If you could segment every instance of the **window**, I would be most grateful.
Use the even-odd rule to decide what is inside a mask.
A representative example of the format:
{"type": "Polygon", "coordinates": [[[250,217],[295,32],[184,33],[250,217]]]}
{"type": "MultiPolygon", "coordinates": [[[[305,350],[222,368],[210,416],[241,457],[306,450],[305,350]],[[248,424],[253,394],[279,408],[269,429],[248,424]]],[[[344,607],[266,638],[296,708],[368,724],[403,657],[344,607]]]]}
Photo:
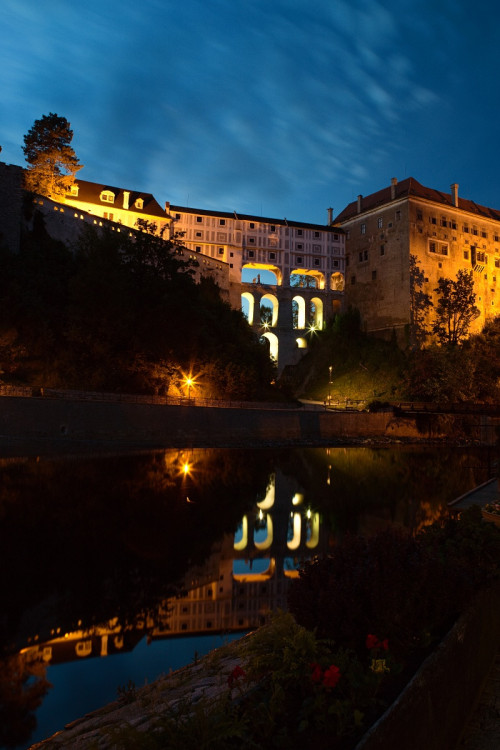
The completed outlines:
{"type": "Polygon", "coordinates": [[[487,238],[487,232],[483,231],[481,231],[481,237],[483,238],[487,238]]]}
{"type": "Polygon", "coordinates": [[[226,220],[224,219],[219,219],[219,225],[221,226],[225,226],[226,224],[226,220]]]}
{"type": "Polygon", "coordinates": [[[350,239],[350,230],[346,230],[345,236],[347,241],[348,240],[350,239]]]}
{"type": "Polygon", "coordinates": [[[463,256],[465,260],[468,260],[469,258],[469,252],[468,250],[464,250],[463,252],[463,256]]]}
{"type": "Polygon", "coordinates": [[[100,197],[101,201],[109,203],[114,203],[114,201],[115,197],[113,192],[105,190],[101,192],[100,197]]]}
{"type": "Polygon", "coordinates": [[[494,241],[496,242],[500,242],[500,236],[498,235],[494,235],[494,241]]]}
{"type": "Polygon", "coordinates": [[[113,221],[114,215],[113,213],[103,212],[103,218],[113,221]]]}
{"type": "Polygon", "coordinates": [[[201,246],[196,246],[195,249],[197,253],[200,253],[201,251],[201,246]]]}
{"type": "Polygon", "coordinates": [[[303,236],[303,231],[302,229],[298,229],[296,230],[297,236],[303,236]]]}
{"type": "Polygon", "coordinates": [[[382,244],[380,247],[380,255],[383,256],[385,255],[385,245],[382,244]]]}
{"type": "Polygon", "coordinates": [[[430,217],[429,219],[430,223],[434,224],[435,226],[437,223],[437,219],[434,217],[430,217]]]}
{"type": "Polygon", "coordinates": [[[313,250],[313,252],[321,252],[321,245],[313,244],[312,248],[313,250]]]}
{"type": "Polygon", "coordinates": [[[276,230],[276,229],[275,225],[271,225],[270,230],[271,232],[275,232],[276,230]]]}
{"type": "Polygon", "coordinates": [[[249,225],[250,230],[251,229],[254,229],[255,228],[255,224],[251,222],[249,225]]]}
{"type": "Polygon", "coordinates": [[[296,262],[297,264],[301,264],[303,263],[303,259],[302,256],[297,256],[296,258],[296,262]]]}
{"type": "Polygon", "coordinates": [[[435,253],[436,251],[436,243],[434,242],[430,242],[429,245],[429,252],[435,253]]]}
{"type": "Polygon", "coordinates": [[[272,252],[270,252],[269,255],[269,259],[271,260],[275,260],[276,258],[276,253],[272,252]]]}
{"type": "Polygon", "coordinates": [[[73,196],[78,196],[79,188],[78,184],[72,184],[70,188],[70,194],[73,196]]]}
{"type": "Polygon", "coordinates": [[[250,244],[255,244],[255,238],[251,237],[247,239],[250,244]]]}
{"type": "Polygon", "coordinates": [[[319,267],[320,265],[320,259],[318,258],[314,258],[314,266],[319,267]]]}
{"type": "Polygon", "coordinates": [[[367,261],[368,259],[368,250],[365,250],[363,254],[364,260],[367,261]]]}
{"type": "Polygon", "coordinates": [[[476,227],[473,227],[472,230],[472,234],[477,236],[478,235],[478,231],[476,227]]]}
{"type": "Polygon", "coordinates": [[[497,259],[496,257],[495,262],[495,266],[496,268],[500,268],[500,259],[497,259]]]}
{"type": "Polygon", "coordinates": [[[366,232],[366,224],[364,223],[363,222],[360,226],[360,232],[363,236],[366,232]]]}
{"type": "Polygon", "coordinates": [[[144,202],[142,198],[138,198],[135,202],[135,206],[138,210],[142,210],[143,208],[144,202]]]}
{"type": "Polygon", "coordinates": [[[220,247],[218,249],[218,253],[219,255],[223,255],[224,253],[224,248],[220,247]]]}
{"type": "Polygon", "coordinates": [[[315,231],[314,233],[314,237],[317,238],[321,237],[320,236],[320,232],[319,231],[315,231]]]}
{"type": "Polygon", "coordinates": [[[352,276],[351,277],[351,285],[354,285],[356,282],[356,276],[354,275],[352,276]]]}
{"type": "Polygon", "coordinates": [[[176,213],[175,215],[175,219],[178,220],[180,220],[181,216],[179,213],[176,213]]]}
{"type": "Polygon", "coordinates": [[[417,210],[416,216],[417,220],[422,221],[423,219],[423,214],[421,210],[417,210]]]}
{"type": "Polygon", "coordinates": [[[358,255],[358,261],[361,262],[362,262],[363,258],[363,254],[361,250],[358,255]]]}
{"type": "Polygon", "coordinates": [[[373,271],[372,269],[372,280],[376,280],[377,276],[377,272],[375,268],[373,271]]]}
{"type": "Polygon", "coordinates": [[[299,243],[296,245],[296,249],[301,250],[303,249],[303,245],[302,243],[299,243]]]}
{"type": "Polygon", "coordinates": [[[442,255],[448,255],[448,246],[447,244],[443,244],[441,245],[440,246],[440,251],[442,255]]]}
{"type": "Polygon", "coordinates": [[[397,210],[395,213],[395,218],[398,222],[399,221],[401,217],[401,213],[400,210],[397,210]]]}
{"type": "Polygon", "coordinates": [[[463,232],[465,233],[469,233],[469,229],[468,225],[463,225],[463,232]]]}
{"type": "Polygon", "coordinates": [[[379,229],[383,227],[383,220],[382,218],[378,218],[378,220],[377,225],[379,229]]]}
{"type": "Polygon", "coordinates": [[[196,237],[197,237],[201,238],[202,236],[202,232],[198,232],[200,231],[196,232],[196,237]]]}
{"type": "Polygon", "coordinates": [[[248,257],[250,258],[254,258],[255,256],[255,252],[253,250],[249,250],[248,253],[248,257]]]}
{"type": "Polygon", "coordinates": [[[199,216],[196,217],[196,222],[198,223],[202,223],[203,219],[203,217],[199,216]]]}
{"type": "Polygon", "coordinates": [[[339,261],[337,260],[333,260],[333,266],[334,268],[338,268],[339,266],[339,261]]]}

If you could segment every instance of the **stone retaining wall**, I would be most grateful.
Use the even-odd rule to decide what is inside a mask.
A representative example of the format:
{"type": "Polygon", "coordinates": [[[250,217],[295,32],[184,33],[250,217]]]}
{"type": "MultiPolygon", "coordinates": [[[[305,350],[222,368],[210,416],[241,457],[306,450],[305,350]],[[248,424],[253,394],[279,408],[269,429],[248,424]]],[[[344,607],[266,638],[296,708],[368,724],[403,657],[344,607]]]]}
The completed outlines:
{"type": "Polygon", "coordinates": [[[343,412],[298,409],[280,410],[225,408],[83,401],[71,399],[0,397],[0,439],[4,445],[22,440],[105,443],[146,448],[177,446],[217,446],[306,443],[311,442],[321,443],[362,439],[397,439],[413,441],[450,439],[457,440],[485,440],[484,417],[472,415],[441,415],[437,414],[397,417],[390,412],[373,413],[343,412]]]}

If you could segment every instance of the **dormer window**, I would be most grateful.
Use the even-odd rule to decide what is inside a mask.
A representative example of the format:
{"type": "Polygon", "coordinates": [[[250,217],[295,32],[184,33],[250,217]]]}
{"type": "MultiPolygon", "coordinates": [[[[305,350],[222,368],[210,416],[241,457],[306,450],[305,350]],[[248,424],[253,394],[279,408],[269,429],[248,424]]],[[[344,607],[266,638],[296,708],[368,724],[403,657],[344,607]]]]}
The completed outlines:
{"type": "Polygon", "coordinates": [[[78,184],[74,183],[76,184],[72,184],[70,188],[70,195],[74,196],[78,196],[79,191],[79,187],[78,184]]]}
{"type": "Polygon", "coordinates": [[[144,202],[142,198],[137,198],[135,201],[135,206],[138,210],[142,210],[143,208],[144,202]]]}
{"type": "Polygon", "coordinates": [[[115,196],[113,192],[108,190],[105,190],[101,192],[100,197],[101,201],[113,204],[115,199],[115,196]]]}

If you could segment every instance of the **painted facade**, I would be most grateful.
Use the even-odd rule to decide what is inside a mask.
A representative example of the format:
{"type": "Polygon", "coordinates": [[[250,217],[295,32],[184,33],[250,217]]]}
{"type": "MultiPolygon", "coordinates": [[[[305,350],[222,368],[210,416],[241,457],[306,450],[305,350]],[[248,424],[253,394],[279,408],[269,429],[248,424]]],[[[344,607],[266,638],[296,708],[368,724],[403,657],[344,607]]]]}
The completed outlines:
{"type": "Polygon", "coordinates": [[[399,182],[393,177],[390,186],[368,196],[360,195],[336,217],[334,224],[346,231],[346,304],[359,309],[366,332],[388,337],[395,331],[400,341],[408,339],[411,319],[410,298],[410,255],[415,256],[418,268],[424,273],[424,292],[429,293],[435,305],[437,299],[436,288],[440,277],[455,279],[459,269],[472,271],[477,305],[481,314],[471,325],[471,333],[480,331],[487,320],[500,314],[500,211],[478,205],[473,201],[459,197],[457,184],[452,184],[448,193],[424,187],[412,177],[399,182]]]}

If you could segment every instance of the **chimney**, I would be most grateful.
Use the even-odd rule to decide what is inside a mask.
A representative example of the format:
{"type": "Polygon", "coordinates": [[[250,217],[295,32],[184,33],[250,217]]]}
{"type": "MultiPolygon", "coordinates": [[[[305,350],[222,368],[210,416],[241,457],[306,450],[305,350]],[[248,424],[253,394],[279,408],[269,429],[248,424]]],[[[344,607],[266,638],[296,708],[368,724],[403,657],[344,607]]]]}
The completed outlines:
{"type": "Polygon", "coordinates": [[[128,210],[129,206],[130,191],[124,191],[123,194],[123,208],[128,210]]]}
{"type": "Polygon", "coordinates": [[[393,177],[392,179],[391,177],[391,200],[394,200],[396,196],[396,192],[397,178],[393,177]]]}
{"type": "Polygon", "coordinates": [[[327,223],[328,226],[332,226],[333,220],[333,208],[328,208],[327,211],[328,218],[327,223]]]}
{"type": "Polygon", "coordinates": [[[453,183],[450,187],[451,190],[452,202],[455,207],[458,207],[458,190],[459,186],[457,183],[453,183]]]}
{"type": "Polygon", "coordinates": [[[361,213],[361,209],[362,197],[364,197],[360,194],[357,198],[357,212],[358,214],[361,213]]]}
{"type": "Polygon", "coordinates": [[[165,203],[165,211],[168,215],[170,212],[170,203],[171,202],[167,201],[165,203]]]}

